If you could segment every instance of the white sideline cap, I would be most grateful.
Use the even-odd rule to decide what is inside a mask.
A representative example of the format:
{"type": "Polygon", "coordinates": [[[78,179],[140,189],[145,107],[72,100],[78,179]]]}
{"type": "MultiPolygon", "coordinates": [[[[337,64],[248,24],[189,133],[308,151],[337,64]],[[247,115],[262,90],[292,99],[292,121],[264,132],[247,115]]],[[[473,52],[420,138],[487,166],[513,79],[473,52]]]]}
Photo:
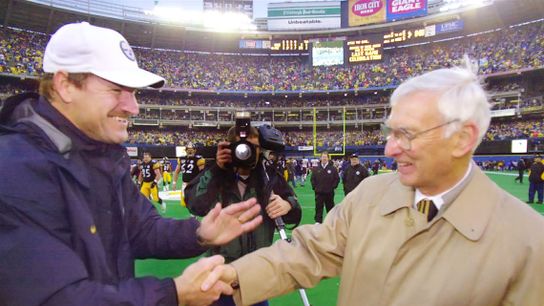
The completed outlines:
{"type": "Polygon", "coordinates": [[[111,29],[94,26],[86,22],[67,24],[58,29],[56,33],[52,35],[46,47],[43,62],[43,70],[48,73],[54,73],[61,70],[71,73],[90,73],[114,83],[127,87],[136,88],[152,87],[157,88],[162,87],[165,82],[164,78],[139,68],[133,51],[125,38],[119,33],[111,29]]]}

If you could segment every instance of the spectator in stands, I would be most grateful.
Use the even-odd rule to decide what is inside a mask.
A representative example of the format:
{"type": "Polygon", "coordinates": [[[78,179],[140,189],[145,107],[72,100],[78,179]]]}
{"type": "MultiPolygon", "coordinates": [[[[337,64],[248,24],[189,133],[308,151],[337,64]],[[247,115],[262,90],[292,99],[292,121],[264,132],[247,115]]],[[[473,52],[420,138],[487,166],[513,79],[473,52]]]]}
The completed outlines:
{"type": "Polygon", "coordinates": [[[399,172],[369,177],[328,214],[323,224],[307,225],[294,230],[292,243],[279,241],[270,247],[245,256],[231,264],[214,269],[203,285],[204,290],[218,278],[228,283],[235,282],[239,287],[234,296],[241,305],[289,292],[298,288],[311,288],[323,279],[337,276],[341,277],[337,305],[435,305],[444,304],[473,306],[482,305],[544,305],[544,220],[540,214],[500,188],[472,163],[472,155],[490,122],[490,105],[475,73],[470,68],[452,68],[433,71],[407,81],[397,88],[391,98],[392,110],[388,120],[386,155],[398,160],[399,172]]]}
{"type": "Polygon", "coordinates": [[[134,278],[134,262],[136,258],[184,258],[201,255],[209,246],[226,243],[237,236],[253,229],[259,224],[261,217],[253,218],[260,211],[254,199],[222,210],[219,204],[200,223],[194,219],[178,220],[161,218],[147,199],[138,192],[129,172],[130,162],[125,148],[121,145],[127,138],[128,117],[139,112],[134,93],[136,89],[150,86],[161,87],[164,79],[139,68],[131,48],[125,39],[115,31],[82,23],[63,25],[51,38],[45,50],[43,64],[46,74],[40,85],[40,95],[29,93],[9,98],[0,113],[0,168],[9,179],[0,184],[0,241],[1,305],[169,305],[210,304],[222,293],[230,293],[233,288],[223,283],[216,284],[210,292],[201,292],[198,282],[213,267],[224,262],[222,257],[203,259],[191,265],[176,279],[134,278]]]}
{"type": "MultiPolygon", "coordinates": [[[[403,80],[427,70],[456,64],[460,54],[468,53],[479,60],[480,74],[485,74],[529,68],[540,68],[544,62],[544,39],[540,35],[544,30],[544,22],[535,22],[521,26],[502,29],[498,31],[422,46],[389,50],[383,61],[358,65],[308,67],[304,56],[263,56],[233,55],[199,52],[198,53],[139,48],[136,51],[144,68],[166,77],[168,87],[189,89],[249,91],[294,91],[362,89],[374,87],[396,86],[403,80]]],[[[38,75],[42,73],[40,67],[41,55],[47,36],[43,34],[3,28],[0,32],[0,72],[6,72],[15,74],[38,75]]],[[[223,101],[227,104],[243,102],[223,101]]],[[[334,100],[326,105],[335,105],[334,100]]],[[[516,87],[504,87],[509,90],[516,87]]]]}

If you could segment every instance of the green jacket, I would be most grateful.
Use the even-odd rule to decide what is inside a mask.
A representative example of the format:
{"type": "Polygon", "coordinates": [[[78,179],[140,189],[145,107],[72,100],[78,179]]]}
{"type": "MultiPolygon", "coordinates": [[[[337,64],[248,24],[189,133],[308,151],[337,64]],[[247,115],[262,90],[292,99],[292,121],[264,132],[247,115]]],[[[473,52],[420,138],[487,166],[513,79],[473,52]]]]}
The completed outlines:
{"type": "Polygon", "coordinates": [[[280,174],[268,166],[266,171],[270,179],[269,183],[260,162],[256,169],[252,170],[247,182],[245,193],[241,195],[237,186],[238,178],[232,170],[224,170],[214,165],[205,170],[196,178],[189,183],[184,192],[187,206],[191,213],[200,216],[205,216],[217,202],[221,202],[223,207],[255,197],[261,205],[261,213],[264,222],[254,231],[243,235],[223,246],[210,249],[211,254],[219,254],[225,257],[227,263],[258,249],[271,245],[273,241],[275,226],[274,220],[269,218],[265,209],[272,188],[275,193],[291,204],[292,208],[283,218],[285,224],[299,224],[301,217],[301,209],[294,192],[280,174]]]}

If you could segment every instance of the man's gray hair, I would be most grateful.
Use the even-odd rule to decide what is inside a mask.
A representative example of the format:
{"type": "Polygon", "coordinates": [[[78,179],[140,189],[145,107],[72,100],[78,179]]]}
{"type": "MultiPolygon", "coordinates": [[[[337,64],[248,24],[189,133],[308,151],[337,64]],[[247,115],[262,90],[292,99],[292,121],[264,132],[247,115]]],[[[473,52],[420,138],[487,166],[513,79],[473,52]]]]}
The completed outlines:
{"type": "Polygon", "coordinates": [[[393,93],[390,100],[391,107],[393,106],[402,98],[416,92],[426,91],[438,94],[438,108],[445,121],[460,120],[449,125],[445,130],[445,137],[451,136],[455,131],[459,129],[462,123],[467,121],[474,122],[478,128],[478,144],[480,143],[488,128],[491,120],[490,105],[487,95],[481,84],[476,72],[478,67],[471,62],[469,58],[465,54],[463,66],[436,70],[409,79],[401,84],[393,93]]]}

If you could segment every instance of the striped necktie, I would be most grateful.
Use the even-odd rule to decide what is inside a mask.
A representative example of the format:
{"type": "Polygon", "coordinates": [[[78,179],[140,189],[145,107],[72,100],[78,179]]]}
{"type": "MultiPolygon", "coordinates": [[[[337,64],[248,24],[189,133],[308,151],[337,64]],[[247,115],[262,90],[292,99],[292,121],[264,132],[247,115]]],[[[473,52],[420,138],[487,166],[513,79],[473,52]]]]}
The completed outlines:
{"type": "Polygon", "coordinates": [[[436,215],[438,211],[435,205],[432,200],[426,199],[422,199],[424,200],[420,200],[417,204],[417,210],[427,216],[427,219],[429,223],[436,215]]]}

